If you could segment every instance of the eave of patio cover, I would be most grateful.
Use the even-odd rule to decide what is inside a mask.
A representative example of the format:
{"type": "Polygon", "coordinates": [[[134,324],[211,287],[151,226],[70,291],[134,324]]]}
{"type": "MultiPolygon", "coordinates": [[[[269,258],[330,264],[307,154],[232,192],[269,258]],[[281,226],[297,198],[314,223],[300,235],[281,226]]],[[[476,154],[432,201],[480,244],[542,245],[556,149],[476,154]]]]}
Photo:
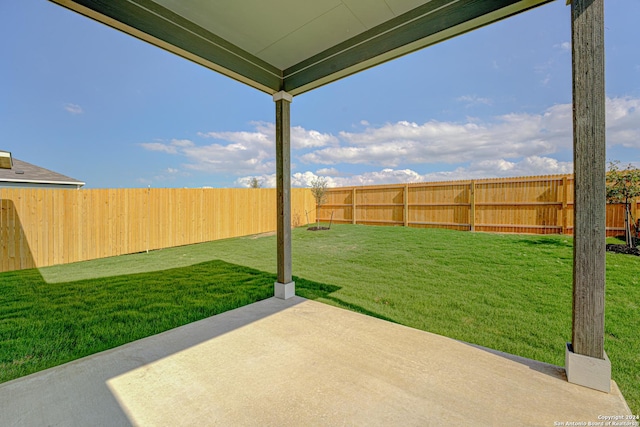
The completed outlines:
{"type": "Polygon", "coordinates": [[[270,94],[284,90],[294,96],[387,61],[543,4],[553,0],[331,0],[315,1],[283,0],[273,1],[255,0],[238,2],[223,0],[212,2],[201,0],[182,2],[174,0],[50,0],[61,5],[270,94]]]}

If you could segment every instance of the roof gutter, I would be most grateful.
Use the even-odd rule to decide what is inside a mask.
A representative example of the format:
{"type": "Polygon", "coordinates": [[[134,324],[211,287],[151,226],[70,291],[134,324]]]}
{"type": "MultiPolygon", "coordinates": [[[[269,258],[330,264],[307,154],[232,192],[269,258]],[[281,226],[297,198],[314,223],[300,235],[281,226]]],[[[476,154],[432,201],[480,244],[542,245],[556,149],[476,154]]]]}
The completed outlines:
{"type": "Polygon", "coordinates": [[[0,182],[6,182],[27,183],[42,184],[65,185],[83,186],[87,183],[78,181],[53,181],[39,180],[17,179],[0,179],[0,182]]]}

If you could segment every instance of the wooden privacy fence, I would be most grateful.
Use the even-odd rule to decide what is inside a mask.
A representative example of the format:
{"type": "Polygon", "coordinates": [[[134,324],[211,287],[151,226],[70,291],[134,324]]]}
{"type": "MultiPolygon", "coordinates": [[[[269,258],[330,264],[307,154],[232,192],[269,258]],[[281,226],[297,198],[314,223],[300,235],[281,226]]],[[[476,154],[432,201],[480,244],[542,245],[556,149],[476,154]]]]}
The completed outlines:
{"type": "MultiPolygon", "coordinates": [[[[106,189],[84,190],[30,189],[0,189],[0,271],[7,271],[60,264],[196,243],[232,237],[276,231],[276,189],[106,189]]],[[[315,220],[315,200],[308,189],[292,189],[291,204],[292,226],[305,224],[305,211],[309,211],[310,219],[315,220]]]]}
{"type": "MultiPolygon", "coordinates": [[[[333,222],[374,225],[388,225],[441,228],[476,231],[544,234],[573,234],[573,202],[574,180],[573,175],[550,175],[546,176],[490,179],[374,186],[330,188],[327,193],[327,201],[319,211],[320,221],[329,221],[333,211],[333,222]]],[[[607,205],[607,236],[624,234],[624,210],[622,205],[607,205]]],[[[632,206],[632,214],[637,218],[639,199],[632,206]]]]}

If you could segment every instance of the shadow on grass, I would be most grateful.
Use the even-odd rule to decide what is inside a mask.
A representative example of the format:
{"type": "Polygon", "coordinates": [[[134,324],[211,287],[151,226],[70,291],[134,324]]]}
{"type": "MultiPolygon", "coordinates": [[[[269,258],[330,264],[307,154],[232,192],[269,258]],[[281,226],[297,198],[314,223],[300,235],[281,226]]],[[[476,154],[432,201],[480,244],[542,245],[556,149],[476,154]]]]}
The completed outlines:
{"type": "Polygon", "coordinates": [[[369,316],[373,317],[394,323],[400,323],[390,318],[369,310],[365,309],[360,306],[342,300],[331,296],[325,296],[324,299],[334,302],[336,306],[369,316]]]}
{"type": "Polygon", "coordinates": [[[567,238],[563,239],[559,238],[558,235],[542,235],[538,237],[531,237],[524,239],[518,239],[513,242],[521,245],[537,247],[546,246],[553,248],[571,248],[573,239],[572,236],[564,236],[567,238]]]}
{"type": "Polygon", "coordinates": [[[316,300],[322,300],[331,302],[335,306],[366,315],[395,323],[399,322],[375,312],[366,309],[358,305],[350,303],[330,295],[331,294],[341,289],[340,287],[306,280],[298,277],[293,277],[296,284],[296,294],[307,299],[316,300]]]}
{"type": "MultiPolygon", "coordinates": [[[[0,274],[0,383],[153,335],[272,297],[276,275],[218,260],[214,260],[189,266],[158,271],[82,280],[63,283],[47,283],[36,269],[16,271],[0,274]]],[[[308,299],[331,299],[330,294],[337,291],[340,287],[297,278],[298,295],[308,299]]],[[[375,316],[379,316],[335,299],[339,305],[375,316]]]]}
{"type": "MultiPolygon", "coordinates": [[[[272,297],[276,275],[219,260],[213,260],[189,266],[151,272],[139,273],[59,283],[47,283],[36,269],[0,273],[0,383],[106,350],[272,297]]],[[[341,287],[295,277],[297,295],[310,300],[323,300],[339,307],[392,322],[394,320],[332,296],[341,287]]]]}

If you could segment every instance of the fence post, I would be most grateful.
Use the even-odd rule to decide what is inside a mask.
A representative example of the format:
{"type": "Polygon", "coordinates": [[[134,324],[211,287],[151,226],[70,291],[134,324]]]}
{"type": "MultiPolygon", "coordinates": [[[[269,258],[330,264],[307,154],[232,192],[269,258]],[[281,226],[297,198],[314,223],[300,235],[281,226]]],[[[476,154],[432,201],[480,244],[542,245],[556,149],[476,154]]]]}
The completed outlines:
{"type": "Polygon", "coordinates": [[[150,241],[151,216],[151,192],[150,185],[148,185],[147,194],[147,210],[146,233],[146,253],[149,253],[150,241]]]}
{"type": "Polygon", "coordinates": [[[470,194],[469,198],[470,202],[469,219],[470,227],[470,231],[473,232],[475,231],[475,180],[471,180],[470,185],[470,194]]]}
{"type": "Polygon", "coordinates": [[[404,184],[403,203],[404,201],[403,218],[404,225],[406,228],[409,224],[409,216],[408,207],[409,209],[408,201],[408,197],[409,193],[408,188],[408,184],[404,184]]]}
{"type": "Polygon", "coordinates": [[[356,188],[355,186],[352,190],[352,224],[356,224],[356,188]]]}
{"type": "Polygon", "coordinates": [[[568,180],[566,174],[562,179],[562,185],[563,189],[562,194],[562,235],[567,234],[567,215],[568,197],[567,184],[568,180]]]}
{"type": "Polygon", "coordinates": [[[632,201],[630,208],[630,211],[632,218],[630,221],[635,221],[634,226],[638,224],[637,207],[638,203],[640,199],[637,198],[632,201]]]}

